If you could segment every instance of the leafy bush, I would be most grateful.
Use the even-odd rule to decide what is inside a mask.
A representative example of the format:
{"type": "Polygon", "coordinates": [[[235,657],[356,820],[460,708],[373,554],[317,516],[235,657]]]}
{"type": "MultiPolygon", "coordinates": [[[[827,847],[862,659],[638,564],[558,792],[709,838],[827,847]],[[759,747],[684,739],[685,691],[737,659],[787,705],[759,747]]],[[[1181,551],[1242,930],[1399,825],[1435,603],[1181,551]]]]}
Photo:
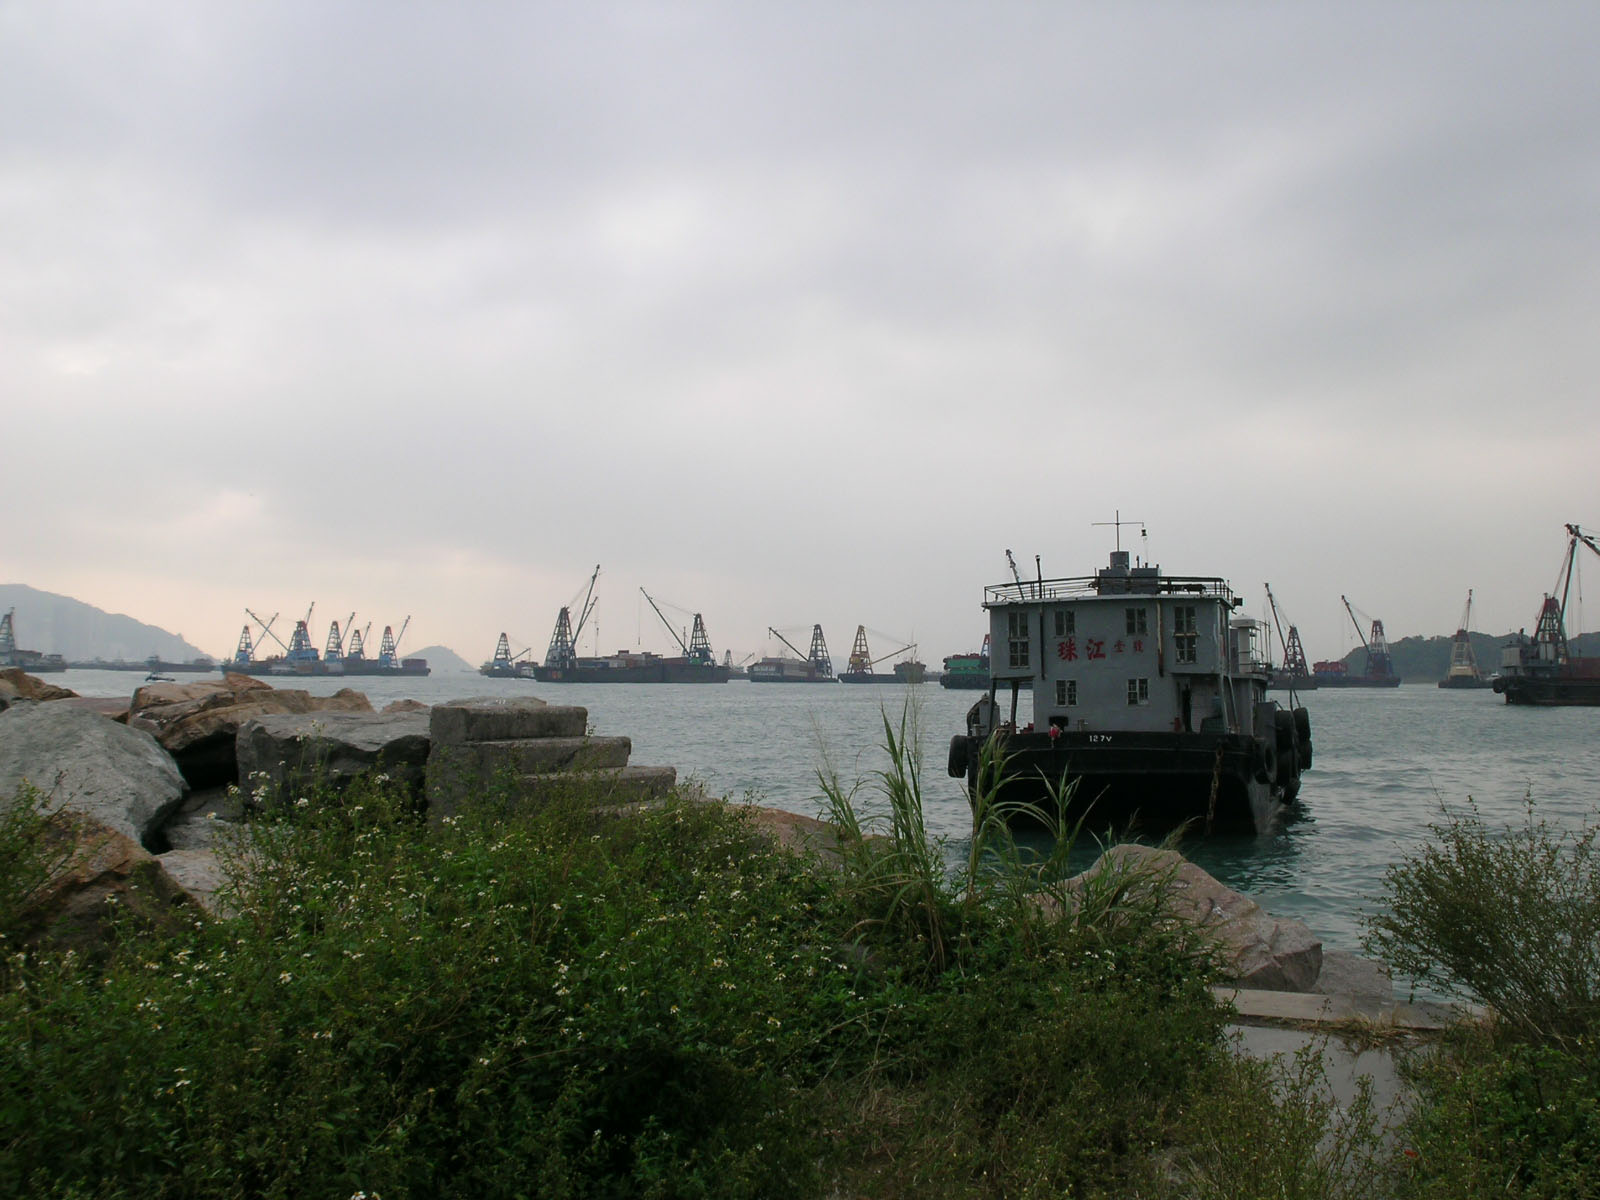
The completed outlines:
{"type": "Polygon", "coordinates": [[[1387,911],[1371,920],[1367,946],[1402,973],[1478,997],[1519,1036],[1562,1042],[1593,1030],[1600,1003],[1600,823],[1567,832],[1535,819],[1531,804],[1524,825],[1498,831],[1487,828],[1473,807],[1430,827],[1435,838],[1419,853],[1390,868],[1385,878],[1387,911]]]}
{"type": "Polygon", "coordinates": [[[1592,1039],[1581,1035],[1560,1046],[1510,1041],[1488,1029],[1467,1027],[1437,1053],[1416,1060],[1410,1077],[1420,1100],[1402,1132],[1409,1149],[1409,1172],[1401,1195],[1427,1200],[1468,1200],[1509,1195],[1528,1198],[1591,1197],[1600,1194],[1600,1056],[1592,1039]]]}

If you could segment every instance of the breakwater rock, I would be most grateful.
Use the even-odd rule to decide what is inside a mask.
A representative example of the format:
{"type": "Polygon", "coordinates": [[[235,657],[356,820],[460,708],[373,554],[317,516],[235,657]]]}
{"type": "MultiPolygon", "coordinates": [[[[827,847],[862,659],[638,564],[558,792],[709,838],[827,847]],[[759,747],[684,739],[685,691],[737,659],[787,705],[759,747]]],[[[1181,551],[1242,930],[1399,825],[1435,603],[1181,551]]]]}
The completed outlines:
{"type": "Polygon", "coordinates": [[[172,756],[190,787],[198,789],[238,783],[238,732],[246,722],[276,715],[301,715],[311,713],[373,713],[372,705],[364,694],[347,688],[327,697],[314,696],[300,689],[277,689],[260,679],[229,672],[220,679],[188,683],[159,683],[142,686],[134,692],[127,714],[128,726],[151,733],[172,756]]]}

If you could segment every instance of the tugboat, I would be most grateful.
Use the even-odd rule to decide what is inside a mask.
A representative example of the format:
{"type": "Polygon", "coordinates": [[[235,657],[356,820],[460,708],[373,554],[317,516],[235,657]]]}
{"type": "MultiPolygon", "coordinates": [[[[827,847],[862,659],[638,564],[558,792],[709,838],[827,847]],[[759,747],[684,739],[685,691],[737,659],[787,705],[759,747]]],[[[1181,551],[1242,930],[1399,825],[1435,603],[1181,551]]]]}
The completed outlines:
{"type": "Polygon", "coordinates": [[[1600,706],[1600,657],[1571,656],[1565,628],[1566,607],[1579,543],[1600,555],[1600,544],[1574,524],[1567,524],[1568,547],[1558,580],[1559,601],[1553,593],[1544,595],[1533,639],[1518,633],[1502,651],[1501,673],[1492,682],[1493,691],[1504,696],[1507,704],[1546,706],[1600,706]]]}
{"type": "Polygon", "coordinates": [[[978,803],[980,757],[990,742],[1001,765],[997,796],[1004,803],[1045,803],[1062,780],[1073,783],[1066,817],[1088,816],[1097,826],[1139,824],[1169,826],[1196,821],[1206,830],[1230,828],[1269,832],[1278,826],[1313,758],[1307,709],[1283,707],[1269,698],[1262,623],[1234,614],[1243,602],[1221,578],[1162,575],[1159,565],[1135,564],[1120,547],[1094,576],[1005,583],[984,589],[994,647],[990,689],[967,713],[966,728],[950,744],[948,773],[965,780],[970,802],[978,803]],[[1032,682],[1032,713],[1018,713],[1020,691],[1032,682]]]}

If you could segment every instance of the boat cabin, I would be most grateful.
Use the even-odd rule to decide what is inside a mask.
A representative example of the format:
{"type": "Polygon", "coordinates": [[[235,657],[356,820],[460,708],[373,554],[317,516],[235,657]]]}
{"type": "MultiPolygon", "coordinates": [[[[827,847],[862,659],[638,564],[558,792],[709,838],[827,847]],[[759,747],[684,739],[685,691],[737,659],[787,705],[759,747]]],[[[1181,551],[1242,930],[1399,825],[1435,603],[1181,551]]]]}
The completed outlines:
{"type": "Polygon", "coordinates": [[[993,650],[990,668],[998,717],[1011,728],[1079,732],[1150,732],[1256,734],[1271,731],[1271,704],[1263,704],[1269,677],[1264,623],[1236,614],[1242,602],[1220,578],[1163,576],[1158,565],[1130,564],[1130,553],[1113,551],[1109,565],[1090,577],[1013,582],[985,588],[984,608],[989,612],[993,650]],[[1031,685],[1032,713],[1018,712],[1020,691],[1031,685]]]}

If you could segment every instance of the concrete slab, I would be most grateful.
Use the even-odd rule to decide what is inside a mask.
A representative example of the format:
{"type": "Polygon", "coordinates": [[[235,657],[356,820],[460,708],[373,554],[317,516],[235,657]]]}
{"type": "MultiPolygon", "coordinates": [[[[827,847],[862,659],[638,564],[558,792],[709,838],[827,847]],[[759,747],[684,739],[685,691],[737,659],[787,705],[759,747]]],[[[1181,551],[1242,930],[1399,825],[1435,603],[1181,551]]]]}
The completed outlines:
{"type": "Polygon", "coordinates": [[[581,737],[586,733],[588,714],[584,707],[550,705],[533,697],[487,697],[456,700],[432,706],[430,733],[433,745],[457,745],[474,742],[557,737],[581,737]]]}

